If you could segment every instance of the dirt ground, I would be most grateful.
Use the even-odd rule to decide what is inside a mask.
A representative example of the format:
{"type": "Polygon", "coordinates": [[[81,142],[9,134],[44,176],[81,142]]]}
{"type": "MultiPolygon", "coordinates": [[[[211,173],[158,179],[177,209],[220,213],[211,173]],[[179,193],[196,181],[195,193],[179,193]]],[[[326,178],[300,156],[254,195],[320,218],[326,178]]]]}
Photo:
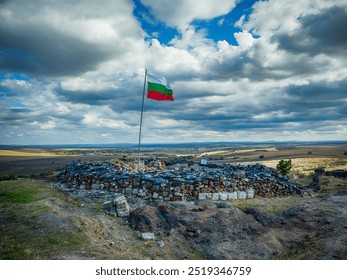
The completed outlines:
{"type": "MultiPolygon", "coordinates": [[[[318,193],[308,189],[308,196],[300,197],[268,198],[259,198],[243,201],[186,205],[169,204],[156,210],[156,205],[140,210],[141,215],[150,215],[144,219],[149,224],[156,224],[156,240],[140,240],[135,217],[132,221],[104,213],[100,204],[77,200],[54,188],[49,181],[24,179],[0,182],[0,259],[347,259],[347,180],[330,177],[322,177],[320,181],[321,189],[318,193]],[[162,221],[164,229],[159,227],[158,220],[162,221]]],[[[317,166],[329,169],[346,169],[347,145],[332,145],[330,146],[280,147],[266,150],[261,148],[221,155],[215,151],[209,156],[208,161],[239,163],[253,163],[258,162],[272,166],[281,159],[292,158],[295,172],[301,175],[300,181],[308,185],[312,179],[309,175],[317,166]]],[[[34,154],[26,155],[0,154],[0,175],[24,175],[39,174],[46,170],[56,170],[77,159],[92,161],[103,161],[125,156],[122,154],[97,154],[51,155],[34,154]]],[[[144,157],[156,156],[157,152],[147,152],[144,157]]]]}
{"type": "MultiPolygon", "coordinates": [[[[293,165],[293,172],[304,175],[312,174],[316,168],[321,167],[327,170],[342,169],[347,170],[347,144],[335,144],[333,145],[316,145],[310,146],[288,145],[279,145],[275,147],[255,147],[251,149],[227,150],[225,148],[201,153],[198,151],[194,154],[187,152],[192,149],[181,150],[181,154],[183,154],[198,162],[203,158],[207,159],[211,162],[219,162],[237,164],[251,164],[259,162],[270,167],[275,167],[280,159],[292,159],[293,165]]],[[[67,164],[78,159],[85,161],[108,161],[117,158],[135,158],[136,154],[132,151],[113,152],[107,151],[89,149],[86,153],[85,149],[71,151],[65,150],[53,150],[31,149],[29,150],[17,149],[15,150],[0,150],[0,175],[24,175],[39,174],[46,170],[54,171],[62,168],[67,164]]],[[[143,157],[158,157],[164,159],[170,157],[177,157],[177,154],[173,154],[169,151],[163,153],[159,150],[155,149],[151,151],[145,151],[140,155],[143,157]]]]}
{"type": "Polygon", "coordinates": [[[39,174],[46,170],[55,171],[62,168],[66,165],[70,163],[74,160],[91,161],[105,161],[110,159],[112,157],[106,156],[87,156],[83,155],[79,156],[58,156],[42,157],[39,155],[27,157],[19,156],[0,156],[0,175],[26,175],[39,174]]]}
{"type": "Polygon", "coordinates": [[[347,202],[347,180],[328,177],[322,177],[320,191],[304,197],[256,198],[251,200],[231,202],[197,202],[193,204],[178,202],[166,203],[156,206],[149,205],[132,213],[130,218],[120,218],[103,212],[101,205],[85,202],[75,199],[51,186],[50,182],[26,179],[0,182],[0,259],[179,259],[330,259],[347,259],[347,212],[345,206],[347,202]],[[156,233],[156,239],[145,241],[140,238],[140,231],[150,231],[156,233]]]}
{"type": "Polygon", "coordinates": [[[52,187],[50,182],[38,180],[20,179],[22,180],[0,182],[0,236],[0,259],[98,259],[195,259],[199,257],[190,244],[182,236],[174,231],[170,236],[164,235],[159,237],[155,240],[144,241],[140,239],[137,232],[127,225],[126,220],[103,212],[100,205],[91,203],[87,204],[66,194],[52,187]],[[164,246],[158,246],[159,240],[164,246]]]}

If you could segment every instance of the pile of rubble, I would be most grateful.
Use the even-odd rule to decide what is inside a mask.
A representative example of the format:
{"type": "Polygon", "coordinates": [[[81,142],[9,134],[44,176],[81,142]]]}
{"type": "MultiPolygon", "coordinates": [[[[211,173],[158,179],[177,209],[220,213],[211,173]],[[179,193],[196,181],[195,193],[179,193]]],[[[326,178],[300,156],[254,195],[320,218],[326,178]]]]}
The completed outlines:
{"type": "MultiPolygon", "coordinates": [[[[103,202],[109,202],[120,196],[126,197],[128,202],[133,203],[132,207],[137,208],[148,202],[171,201],[187,201],[211,199],[216,200],[250,199],[256,196],[267,197],[284,196],[301,191],[301,186],[290,182],[287,177],[279,175],[276,170],[260,164],[250,165],[208,164],[200,164],[179,160],[161,161],[154,159],[149,159],[142,162],[141,172],[137,172],[135,167],[136,162],[129,163],[114,162],[92,163],[75,161],[65,167],[57,177],[57,187],[81,197],[99,200],[103,202]]],[[[109,204],[112,208],[119,202],[109,204]]]]}

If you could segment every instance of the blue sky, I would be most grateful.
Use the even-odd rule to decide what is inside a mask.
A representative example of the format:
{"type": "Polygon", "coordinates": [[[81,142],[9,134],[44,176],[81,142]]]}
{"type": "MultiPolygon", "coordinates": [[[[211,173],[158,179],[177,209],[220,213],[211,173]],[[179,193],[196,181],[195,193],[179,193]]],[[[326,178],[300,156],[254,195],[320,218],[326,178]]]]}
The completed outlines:
{"type": "Polygon", "coordinates": [[[102,5],[93,0],[62,1],[26,0],[0,1],[0,144],[70,144],[105,143],[136,143],[138,136],[144,74],[145,68],[168,79],[174,91],[175,102],[161,102],[145,99],[143,143],[218,141],[284,141],[347,140],[347,40],[345,34],[347,23],[347,5],[344,0],[318,1],[270,0],[266,1],[234,0],[133,0],[105,0],[102,5]]]}
{"type": "MultiPolygon", "coordinates": [[[[195,27],[195,31],[204,30],[206,37],[215,41],[225,40],[232,45],[238,45],[233,33],[241,31],[241,27],[235,26],[235,22],[243,16],[248,17],[252,10],[252,5],[257,1],[253,0],[246,0],[244,1],[229,1],[231,2],[235,2],[235,7],[228,12],[216,17],[205,19],[193,19],[191,23],[195,27]]],[[[156,38],[163,44],[170,45],[170,41],[175,37],[180,37],[180,32],[175,27],[169,26],[162,21],[155,18],[150,7],[143,5],[140,0],[134,1],[135,5],[134,14],[141,24],[142,29],[148,34],[148,39],[152,38],[156,38]]]]}

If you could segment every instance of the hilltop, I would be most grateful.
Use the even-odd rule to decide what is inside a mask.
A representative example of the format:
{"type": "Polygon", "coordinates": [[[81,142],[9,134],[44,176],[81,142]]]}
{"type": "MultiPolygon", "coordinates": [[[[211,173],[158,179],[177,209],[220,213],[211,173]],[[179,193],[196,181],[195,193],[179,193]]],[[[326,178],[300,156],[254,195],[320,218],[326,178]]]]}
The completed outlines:
{"type": "Polygon", "coordinates": [[[1,258],[6,259],[347,259],[347,230],[344,223],[346,219],[347,186],[346,179],[323,176],[318,179],[320,189],[317,193],[309,186],[312,181],[312,172],[318,167],[329,169],[346,169],[346,144],[340,144],[316,146],[292,146],[244,147],[240,149],[219,146],[209,150],[203,147],[193,151],[183,149],[166,152],[155,149],[148,149],[142,153],[143,158],[186,159],[197,165],[203,157],[213,164],[233,163],[250,164],[260,163],[268,166],[283,158],[291,158],[294,163],[295,182],[303,185],[306,191],[303,196],[263,197],[257,196],[253,199],[226,201],[197,200],[190,202],[156,202],[133,210],[128,217],[120,218],[115,213],[105,212],[101,201],[93,200],[85,200],[81,197],[71,197],[68,193],[56,188],[52,184],[56,177],[56,170],[78,159],[93,163],[133,161],[137,156],[130,150],[99,149],[67,150],[40,150],[30,149],[30,156],[18,155],[18,148],[14,154],[0,156],[1,166],[0,175],[13,175],[2,179],[15,179],[19,176],[18,180],[0,182],[0,233],[3,237],[0,242],[1,258]],[[141,233],[153,232],[156,239],[142,240],[141,233]],[[205,156],[199,156],[207,152],[213,152],[205,156]]]}

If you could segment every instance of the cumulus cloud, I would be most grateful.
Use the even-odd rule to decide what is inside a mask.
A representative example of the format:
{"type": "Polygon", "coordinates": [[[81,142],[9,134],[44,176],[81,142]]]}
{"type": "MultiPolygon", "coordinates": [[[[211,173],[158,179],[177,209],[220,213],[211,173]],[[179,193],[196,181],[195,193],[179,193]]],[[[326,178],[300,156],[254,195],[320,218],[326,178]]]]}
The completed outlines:
{"type": "Polygon", "coordinates": [[[322,10],[319,14],[308,14],[298,19],[299,25],[291,34],[283,33],[273,36],[273,40],[278,41],[279,47],[294,53],[307,53],[313,55],[326,54],[346,56],[347,46],[347,38],[345,35],[345,29],[347,25],[347,5],[343,6],[336,6],[322,10]]]}
{"type": "Polygon", "coordinates": [[[175,1],[167,0],[140,0],[144,5],[149,7],[156,18],[164,22],[169,26],[178,28],[183,31],[193,20],[206,20],[214,18],[228,13],[235,7],[238,0],[221,0],[217,1],[213,0],[202,0],[198,2],[193,0],[179,0],[175,1]]]}
{"type": "Polygon", "coordinates": [[[82,74],[88,71],[96,70],[101,63],[114,59],[123,60],[134,51],[139,51],[138,44],[143,40],[143,33],[137,21],[132,17],[133,3],[125,0],[117,1],[106,0],[102,4],[89,0],[78,1],[73,4],[69,1],[53,1],[35,0],[31,1],[19,0],[0,2],[0,49],[0,62],[1,68],[13,71],[50,76],[66,76],[82,74]]]}
{"type": "MultiPolygon", "coordinates": [[[[280,0],[258,1],[243,14],[234,19],[235,27],[230,26],[230,19],[219,18],[233,10],[239,1],[140,1],[151,10],[152,23],[158,20],[178,30],[168,42],[160,41],[160,36],[150,39],[134,14],[135,4],[130,1],[103,1],[102,5],[91,0],[69,1],[15,0],[0,2],[0,66],[4,71],[0,73],[0,127],[3,135],[1,143],[88,143],[137,142],[145,68],[167,78],[174,90],[175,102],[161,102],[145,99],[143,142],[237,141],[248,140],[326,140],[347,139],[346,122],[346,98],[347,78],[346,39],[343,33],[347,15],[345,1],[284,1],[280,0]],[[217,27],[234,36],[234,43],[213,37],[205,24],[202,29],[198,22],[214,20],[217,27]]],[[[166,31],[153,29],[153,33],[166,31]]]]}

